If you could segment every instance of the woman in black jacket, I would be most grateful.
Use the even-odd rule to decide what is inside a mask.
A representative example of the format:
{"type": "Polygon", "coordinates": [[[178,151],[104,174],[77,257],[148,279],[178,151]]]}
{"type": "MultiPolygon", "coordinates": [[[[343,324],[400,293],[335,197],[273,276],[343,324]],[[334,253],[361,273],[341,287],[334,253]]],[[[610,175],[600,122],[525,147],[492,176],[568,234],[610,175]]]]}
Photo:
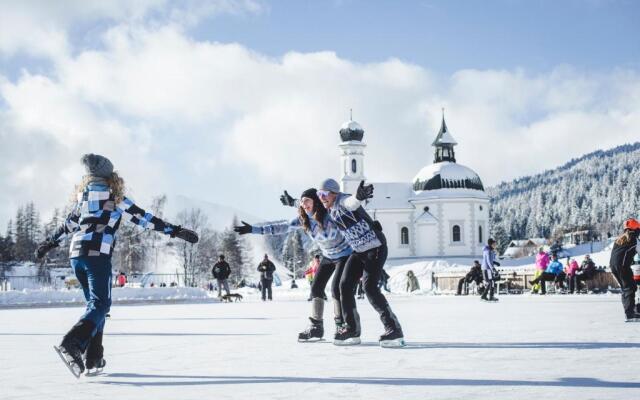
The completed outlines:
{"type": "Polygon", "coordinates": [[[635,255],[640,253],[640,242],[638,238],[640,234],[640,222],[635,219],[630,219],[624,222],[624,232],[615,242],[611,253],[610,266],[612,273],[620,285],[622,293],[622,301],[625,312],[627,322],[640,322],[640,314],[637,313],[635,307],[635,295],[637,286],[633,278],[631,267],[635,255]]]}

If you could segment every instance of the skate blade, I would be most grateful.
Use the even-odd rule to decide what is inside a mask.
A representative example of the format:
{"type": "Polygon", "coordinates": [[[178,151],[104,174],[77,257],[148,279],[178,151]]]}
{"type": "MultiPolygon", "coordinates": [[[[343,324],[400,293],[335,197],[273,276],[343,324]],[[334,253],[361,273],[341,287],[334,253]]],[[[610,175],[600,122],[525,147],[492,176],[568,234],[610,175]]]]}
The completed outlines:
{"type": "Polygon", "coordinates": [[[102,375],[103,369],[104,368],[99,368],[97,369],[91,370],[87,370],[87,371],[84,376],[91,377],[102,375]]]}
{"type": "Polygon", "coordinates": [[[298,338],[298,342],[303,343],[312,343],[323,342],[326,340],[323,338],[316,338],[304,339],[298,338]]]}
{"type": "Polygon", "coordinates": [[[56,352],[67,367],[72,374],[77,378],[81,378],[80,377],[83,371],[74,363],[69,361],[65,356],[62,351],[59,347],[54,345],[53,347],[56,352]]]}
{"type": "Polygon", "coordinates": [[[399,348],[407,346],[403,338],[399,338],[397,339],[380,341],[380,346],[383,348],[399,348]]]}
{"type": "Polygon", "coordinates": [[[339,346],[350,346],[357,345],[361,344],[361,341],[359,337],[355,337],[357,338],[351,338],[344,340],[334,340],[334,345],[339,346]]]}

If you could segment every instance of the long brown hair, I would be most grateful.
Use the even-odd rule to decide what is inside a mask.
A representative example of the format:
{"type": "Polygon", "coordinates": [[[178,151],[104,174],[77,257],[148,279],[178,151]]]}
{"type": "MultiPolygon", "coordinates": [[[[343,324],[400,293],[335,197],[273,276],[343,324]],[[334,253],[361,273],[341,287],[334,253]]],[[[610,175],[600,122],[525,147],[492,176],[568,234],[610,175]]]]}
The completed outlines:
{"type": "Polygon", "coordinates": [[[632,238],[632,231],[630,230],[625,230],[623,234],[619,237],[616,239],[615,243],[620,246],[624,246],[629,244],[631,242],[632,238]]]}
{"type": "MultiPolygon", "coordinates": [[[[114,171],[109,178],[105,179],[108,185],[111,193],[114,198],[116,205],[123,201],[125,190],[125,184],[123,179],[118,173],[114,171]]],[[[74,192],[73,201],[77,201],[77,194],[82,192],[86,189],[87,185],[96,179],[96,178],[90,175],[85,175],[80,183],[81,184],[76,185],[74,192]]]]}
{"type": "MultiPolygon", "coordinates": [[[[324,229],[323,225],[325,217],[327,213],[325,208],[317,196],[310,197],[313,202],[312,215],[313,219],[317,222],[320,227],[320,229],[324,229]]],[[[307,233],[311,229],[309,217],[301,205],[298,208],[299,218],[304,229],[307,233]]]]}

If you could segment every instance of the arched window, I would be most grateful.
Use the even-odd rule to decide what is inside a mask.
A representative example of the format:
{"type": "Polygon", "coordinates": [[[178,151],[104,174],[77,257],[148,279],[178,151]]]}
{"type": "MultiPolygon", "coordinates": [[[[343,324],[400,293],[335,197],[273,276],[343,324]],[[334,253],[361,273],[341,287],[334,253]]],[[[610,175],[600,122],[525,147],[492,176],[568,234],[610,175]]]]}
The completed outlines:
{"type": "Polygon", "coordinates": [[[478,239],[479,243],[483,243],[483,233],[482,226],[479,226],[478,229],[478,239]]]}
{"type": "Polygon", "coordinates": [[[353,173],[356,173],[357,171],[357,163],[355,159],[352,159],[351,165],[351,169],[353,173]]]}
{"type": "Polygon", "coordinates": [[[401,230],[401,244],[404,245],[408,245],[409,243],[409,231],[407,227],[402,227],[401,230]]]}
{"type": "Polygon", "coordinates": [[[461,240],[461,230],[459,225],[454,225],[452,229],[453,239],[452,241],[455,242],[460,242],[461,240]]]}

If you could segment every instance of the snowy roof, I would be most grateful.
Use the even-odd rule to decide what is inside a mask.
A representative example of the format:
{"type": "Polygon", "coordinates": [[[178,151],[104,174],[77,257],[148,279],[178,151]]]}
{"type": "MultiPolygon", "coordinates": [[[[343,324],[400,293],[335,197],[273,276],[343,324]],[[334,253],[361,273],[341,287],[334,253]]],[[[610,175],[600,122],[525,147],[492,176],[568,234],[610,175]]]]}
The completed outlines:
{"type": "Polygon", "coordinates": [[[430,212],[426,211],[425,211],[413,222],[420,224],[433,224],[438,222],[438,221],[430,212]]]}
{"type": "Polygon", "coordinates": [[[449,189],[468,189],[484,191],[482,183],[478,175],[471,169],[463,165],[452,162],[445,161],[429,165],[421,169],[412,181],[414,184],[414,190],[418,192],[426,190],[449,189]]]}
{"type": "Polygon", "coordinates": [[[370,210],[377,209],[413,209],[414,207],[408,201],[413,195],[410,183],[373,183],[374,189],[374,196],[367,204],[365,208],[370,210]]]}
{"type": "Polygon", "coordinates": [[[352,141],[362,141],[363,136],[364,134],[364,130],[360,124],[353,120],[349,120],[342,125],[339,132],[343,142],[352,141]]]}
{"type": "Polygon", "coordinates": [[[445,120],[443,115],[441,127],[433,143],[432,142],[432,146],[437,146],[443,144],[457,145],[457,143],[448,130],[445,120]]]}

